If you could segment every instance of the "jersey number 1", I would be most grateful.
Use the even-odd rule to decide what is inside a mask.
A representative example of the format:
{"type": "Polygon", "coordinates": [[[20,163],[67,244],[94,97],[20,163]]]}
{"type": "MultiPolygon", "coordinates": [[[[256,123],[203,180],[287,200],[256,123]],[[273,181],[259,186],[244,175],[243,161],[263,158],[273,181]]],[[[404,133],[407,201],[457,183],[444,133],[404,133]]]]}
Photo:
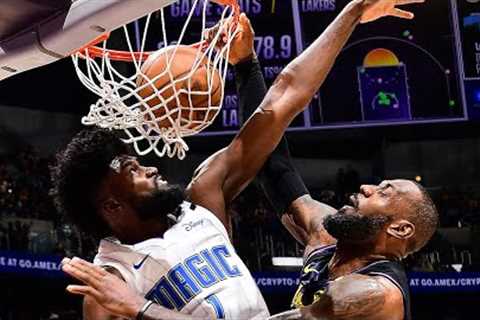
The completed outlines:
{"type": "Polygon", "coordinates": [[[211,305],[215,312],[217,320],[218,319],[225,319],[225,314],[224,309],[220,301],[216,295],[214,293],[206,298],[206,301],[211,305]]]}

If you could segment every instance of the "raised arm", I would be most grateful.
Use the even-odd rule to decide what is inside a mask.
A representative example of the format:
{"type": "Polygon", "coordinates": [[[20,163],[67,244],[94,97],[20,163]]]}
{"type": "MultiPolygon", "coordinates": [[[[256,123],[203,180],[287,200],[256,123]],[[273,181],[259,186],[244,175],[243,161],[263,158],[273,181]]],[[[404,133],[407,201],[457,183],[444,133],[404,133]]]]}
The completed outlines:
{"type": "MultiPolygon", "coordinates": [[[[323,220],[328,215],[337,211],[328,205],[312,199],[303,183],[301,177],[295,169],[291,159],[286,138],[284,137],[265,164],[259,176],[266,193],[277,213],[282,216],[282,223],[297,240],[306,246],[305,255],[317,247],[333,244],[337,241],[330,236],[323,226],[323,220]]],[[[362,1],[366,9],[362,15],[362,22],[367,22],[375,20],[384,15],[391,15],[403,18],[413,18],[413,14],[399,9],[394,6],[399,5],[424,2],[424,0],[396,0],[375,1],[362,1]]]]}
{"type": "MultiPolygon", "coordinates": [[[[272,206],[281,218],[283,224],[296,240],[307,246],[306,254],[314,247],[335,243],[335,240],[323,229],[323,218],[327,215],[336,211],[333,208],[312,199],[300,175],[293,165],[285,135],[267,160],[257,177],[272,206]]],[[[252,115],[267,93],[267,89],[259,63],[256,59],[250,59],[235,66],[236,82],[240,105],[239,104],[241,123],[252,115]]]]}
{"type": "MultiPolygon", "coordinates": [[[[254,177],[279,142],[285,130],[291,122],[306,106],[325,79],[341,49],[359,22],[369,22],[385,16],[395,16],[403,18],[413,18],[413,14],[397,8],[395,6],[417,2],[421,2],[425,0],[352,0],[321,36],[300,55],[284,68],[272,86],[256,112],[246,123],[228,147],[218,152],[207,160],[198,168],[188,189],[192,201],[209,209],[217,215],[223,222],[225,226],[229,225],[226,213],[226,207],[235,197],[254,177]]],[[[243,34],[248,34],[249,24],[245,22],[246,16],[242,17],[240,25],[244,27],[243,34]]]]}
{"type": "Polygon", "coordinates": [[[284,70],[279,75],[256,112],[246,123],[228,147],[217,153],[201,165],[197,171],[189,189],[192,201],[209,209],[217,215],[228,226],[225,208],[246,185],[253,179],[282,137],[285,130],[291,122],[307,105],[326,77],[334,63],[336,57],[360,20],[365,8],[364,0],[353,0],[317,40],[299,56],[286,66],[284,70]]]}

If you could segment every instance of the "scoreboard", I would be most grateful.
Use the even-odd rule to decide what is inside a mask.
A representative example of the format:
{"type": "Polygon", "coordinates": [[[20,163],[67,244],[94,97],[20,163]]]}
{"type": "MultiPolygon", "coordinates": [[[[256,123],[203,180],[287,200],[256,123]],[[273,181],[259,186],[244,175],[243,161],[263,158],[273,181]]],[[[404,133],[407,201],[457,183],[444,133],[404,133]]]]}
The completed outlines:
{"type": "MultiPolygon", "coordinates": [[[[462,121],[480,116],[480,0],[437,0],[409,7],[416,15],[416,19],[410,21],[390,18],[359,26],[339,56],[336,63],[319,92],[315,95],[303,114],[296,118],[289,130],[299,130],[435,122],[462,121]]],[[[271,84],[284,67],[318,37],[350,0],[239,0],[242,11],[246,13],[252,22],[255,32],[254,46],[259,58],[267,85],[271,84]]],[[[236,94],[233,67],[227,73],[226,91],[222,110],[212,126],[201,133],[205,135],[232,133],[239,129],[238,98],[236,94]]],[[[169,32],[179,34],[195,0],[181,0],[163,9],[169,32]]],[[[147,48],[163,47],[161,33],[156,36],[151,32],[161,32],[160,19],[153,18],[150,24],[147,48]]],[[[186,38],[199,39],[201,12],[196,12],[192,19],[192,28],[186,32],[186,38]]],[[[211,22],[217,21],[221,11],[215,4],[207,7],[207,17],[211,17],[211,22]]],[[[141,30],[141,21],[135,25],[141,30]]]]}
{"type": "MultiPolygon", "coordinates": [[[[238,0],[242,12],[246,13],[254,26],[255,32],[254,46],[262,66],[263,73],[268,86],[272,84],[282,69],[298,54],[303,51],[303,45],[296,37],[295,30],[300,30],[300,26],[294,24],[299,21],[294,19],[292,13],[292,4],[297,1],[290,1],[238,0]]],[[[204,133],[225,133],[237,131],[240,126],[239,120],[238,99],[236,92],[233,68],[230,67],[228,71],[223,105],[220,113],[216,120],[204,133]]],[[[172,39],[177,39],[192,7],[197,2],[194,0],[180,0],[163,9],[166,22],[167,30],[172,39]]],[[[153,50],[163,47],[164,43],[157,40],[163,38],[161,32],[161,19],[154,16],[150,23],[146,46],[147,50],[153,50]]],[[[189,28],[185,34],[185,43],[194,43],[200,38],[202,9],[194,13],[189,28]]],[[[207,22],[211,26],[218,20],[222,11],[220,7],[210,2],[206,8],[207,22]]],[[[140,20],[136,25],[137,33],[142,30],[144,21],[140,20]]],[[[300,127],[304,125],[303,116],[293,122],[300,127]]],[[[141,37],[137,36],[137,44],[141,37]]],[[[203,4],[196,7],[202,8],[203,4]]],[[[173,41],[168,44],[176,43],[173,41]]]]}

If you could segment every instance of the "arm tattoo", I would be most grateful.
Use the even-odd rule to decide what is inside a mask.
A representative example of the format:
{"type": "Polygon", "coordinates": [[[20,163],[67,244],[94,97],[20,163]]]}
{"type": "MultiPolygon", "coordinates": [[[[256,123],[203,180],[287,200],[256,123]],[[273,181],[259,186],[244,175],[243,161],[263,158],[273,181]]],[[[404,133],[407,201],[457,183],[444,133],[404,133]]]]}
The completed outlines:
{"type": "Polygon", "coordinates": [[[350,320],[362,320],[375,319],[385,306],[386,300],[386,289],[376,280],[368,276],[356,275],[351,275],[339,279],[331,283],[324,297],[312,306],[313,313],[320,316],[324,315],[327,319],[350,320]]]}
{"type": "Polygon", "coordinates": [[[333,307],[334,314],[340,319],[369,319],[366,317],[373,315],[381,310],[385,302],[385,298],[382,292],[374,289],[366,290],[361,294],[349,296],[345,296],[344,299],[337,299],[333,307]]]}

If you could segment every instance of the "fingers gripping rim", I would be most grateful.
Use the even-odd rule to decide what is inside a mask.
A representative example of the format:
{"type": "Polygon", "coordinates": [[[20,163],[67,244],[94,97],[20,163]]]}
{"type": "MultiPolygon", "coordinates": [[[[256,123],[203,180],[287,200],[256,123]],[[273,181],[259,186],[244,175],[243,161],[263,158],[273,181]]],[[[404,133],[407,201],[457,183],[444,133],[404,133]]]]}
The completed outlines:
{"type": "MultiPolygon", "coordinates": [[[[237,27],[240,10],[236,0],[195,0],[173,51],[172,58],[183,43],[185,33],[195,11],[199,10],[197,6],[202,6],[202,28],[199,41],[190,46],[196,48],[195,63],[190,72],[179,78],[173,77],[171,70],[173,58],[169,60],[165,71],[151,79],[142,72],[142,63],[153,53],[144,51],[149,22],[151,14],[147,18],[139,52],[134,50],[126,25],[123,29],[129,51],[116,51],[107,49],[108,34],[96,39],[73,55],[72,60],[79,79],[86,87],[100,97],[96,103],[91,106],[88,114],[82,120],[83,125],[94,125],[105,128],[124,131],[126,135],[125,142],[132,144],[139,155],[144,155],[153,152],[158,156],[178,157],[183,160],[189,148],[183,138],[198,133],[213,123],[219,113],[224,97],[224,85],[227,73],[230,45],[238,31],[237,27]],[[206,42],[206,8],[209,1],[228,6],[223,11],[219,19],[220,28],[206,42]],[[192,95],[205,96],[206,106],[199,109],[206,116],[200,120],[193,117],[191,110],[185,117],[185,107],[178,103],[175,108],[168,107],[171,101],[180,101],[180,95],[188,95],[188,108],[195,106],[192,95]],[[194,90],[191,84],[193,75],[201,68],[205,68],[208,87],[205,91],[194,90]],[[125,75],[118,71],[112,61],[127,61],[133,63],[136,71],[130,75],[125,75]],[[162,77],[167,77],[171,80],[168,85],[160,89],[155,86],[156,81],[162,77]],[[142,97],[139,92],[149,86],[154,88],[151,97],[142,97]],[[147,103],[154,96],[160,102],[154,106],[147,103]],[[217,44],[221,42],[226,35],[226,45],[218,49],[217,44]],[[220,101],[212,101],[212,94],[220,95],[220,101]],[[187,83],[188,87],[177,87],[180,81],[187,83]],[[168,90],[173,92],[170,97],[161,96],[168,90]],[[141,86],[136,86],[139,76],[142,80],[141,86]],[[169,123],[162,127],[158,123],[169,123]],[[202,61],[210,61],[202,66],[202,61]],[[219,83],[219,87],[215,87],[215,83],[219,83]]],[[[160,12],[162,27],[163,43],[168,44],[163,8],[160,12]]]]}

